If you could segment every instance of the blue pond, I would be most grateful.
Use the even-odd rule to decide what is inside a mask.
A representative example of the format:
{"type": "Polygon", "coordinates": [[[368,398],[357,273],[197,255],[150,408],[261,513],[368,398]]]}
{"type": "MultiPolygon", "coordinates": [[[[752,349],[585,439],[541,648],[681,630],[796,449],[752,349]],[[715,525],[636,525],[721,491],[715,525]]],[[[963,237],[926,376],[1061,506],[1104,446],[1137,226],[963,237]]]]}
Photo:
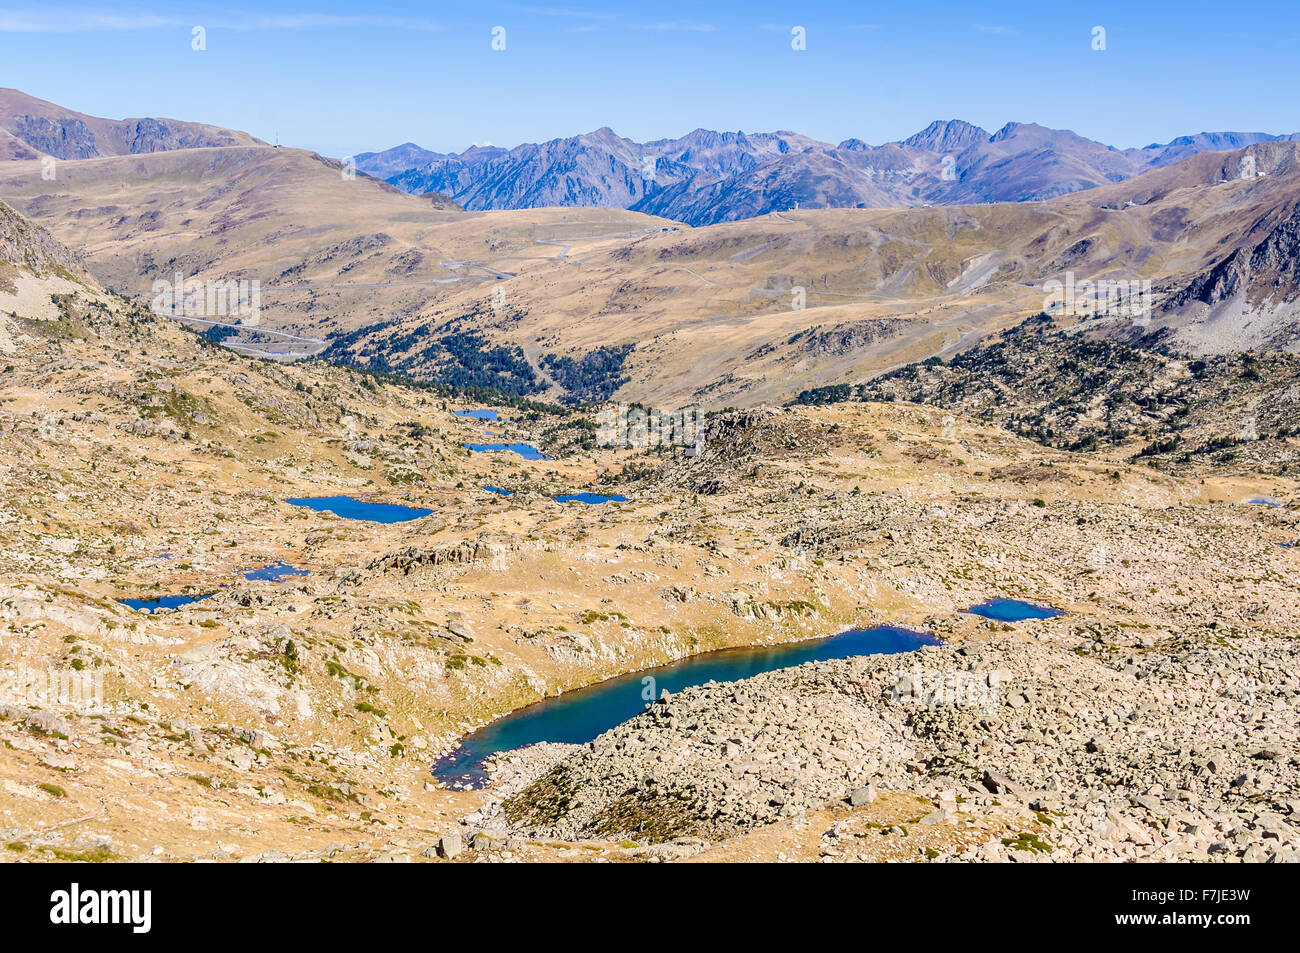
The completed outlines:
{"type": "Polygon", "coordinates": [[[346,496],[296,498],[285,500],[292,505],[306,507],[316,511],[328,511],[342,518],[383,523],[393,523],[413,520],[430,515],[434,511],[426,508],[417,508],[394,504],[373,503],[346,496]]]}
{"type": "Polygon", "coordinates": [[[513,495],[514,491],[498,487],[490,486],[483,486],[482,489],[488,492],[503,496],[513,495]]]}
{"type": "Polygon", "coordinates": [[[433,765],[433,775],[444,783],[478,787],[487,782],[482,767],[484,760],[498,752],[540,742],[585,743],[640,712],[665,689],[672,693],[713,680],[721,682],[747,678],[771,670],[809,662],[864,655],[901,653],[940,643],[934,636],[891,626],[881,626],[814,640],[775,646],[721,650],[700,655],[665,666],[635,672],[539,702],[504,717],[463,739],[460,745],[433,765]]]}
{"type": "Polygon", "coordinates": [[[210,593],[200,596],[166,596],[148,600],[136,599],[121,599],[116,601],[135,610],[143,610],[152,612],[158,609],[174,609],[209,598],[215,593],[210,593]]]}
{"type": "Polygon", "coordinates": [[[1064,615],[1065,611],[1050,607],[1045,607],[1022,601],[1002,598],[993,598],[977,605],[970,607],[967,612],[998,621],[1015,622],[1028,620],[1050,618],[1064,615]]]}
{"type": "Polygon", "coordinates": [[[588,504],[598,504],[608,502],[627,502],[629,498],[619,495],[614,495],[604,496],[586,492],[582,493],[558,496],[553,499],[559,502],[580,502],[588,504]]]}
{"type": "Polygon", "coordinates": [[[1246,502],[1249,504],[1263,505],[1273,507],[1279,507],[1282,505],[1277,500],[1266,497],[1258,496],[1250,498],[1246,502]]]}
{"type": "Polygon", "coordinates": [[[297,568],[281,561],[255,570],[248,571],[243,574],[244,578],[251,581],[266,580],[278,582],[286,578],[296,576],[305,576],[310,574],[309,570],[297,568]]]}
{"type": "Polygon", "coordinates": [[[476,410],[457,411],[453,414],[458,417],[485,420],[496,421],[500,419],[497,411],[489,409],[478,409],[476,410]]]}
{"type": "Polygon", "coordinates": [[[550,459],[535,448],[525,443],[493,443],[491,444],[465,444],[465,447],[475,452],[488,452],[511,451],[528,460],[546,460],[550,459]]]}

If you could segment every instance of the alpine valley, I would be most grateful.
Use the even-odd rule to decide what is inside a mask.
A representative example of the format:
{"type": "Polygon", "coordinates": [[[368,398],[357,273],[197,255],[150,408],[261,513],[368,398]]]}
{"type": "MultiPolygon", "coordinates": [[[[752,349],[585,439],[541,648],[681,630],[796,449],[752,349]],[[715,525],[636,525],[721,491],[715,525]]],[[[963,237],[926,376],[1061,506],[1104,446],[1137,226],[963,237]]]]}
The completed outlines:
{"type": "Polygon", "coordinates": [[[8,861],[1141,861],[1295,861],[1300,840],[1300,492],[1300,267],[1300,142],[1291,133],[1202,133],[1123,151],[1035,123],[935,122],[900,142],[823,144],[795,133],[707,132],[637,144],[608,130],[536,144],[437,155],[414,145],[336,158],[188,120],[97,118],[6,89],[0,103],[0,859],[8,861]]]}

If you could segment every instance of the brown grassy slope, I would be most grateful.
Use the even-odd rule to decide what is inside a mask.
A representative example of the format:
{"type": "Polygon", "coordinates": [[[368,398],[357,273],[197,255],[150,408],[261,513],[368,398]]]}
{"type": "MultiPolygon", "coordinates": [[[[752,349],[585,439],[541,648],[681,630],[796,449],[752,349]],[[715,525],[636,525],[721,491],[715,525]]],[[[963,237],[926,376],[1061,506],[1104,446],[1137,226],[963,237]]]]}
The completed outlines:
{"type": "Polygon", "coordinates": [[[1292,143],[1266,143],[1235,153],[1204,154],[1125,182],[1040,203],[782,213],[706,228],[663,231],[664,221],[618,210],[556,209],[484,213],[441,212],[370,179],[347,179],[326,160],[297,150],[249,149],[203,150],[61,164],[58,182],[41,181],[38,163],[11,163],[0,176],[0,193],[86,255],[92,271],[113,288],[145,293],[151,280],[176,273],[261,279],[265,325],[325,338],[364,326],[388,325],[373,337],[392,364],[418,376],[432,372],[397,342],[414,332],[466,314],[494,340],[519,345],[537,367],[545,353],[579,357],[602,346],[635,344],[619,396],[669,406],[693,402],[716,407],[785,399],[812,385],[863,379],[930,354],[951,354],[1043,307],[1044,283],[1073,271],[1077,279],[1153,280],[1161,294],[1173,294],[1267,226],[1300,192],[1292,143]],[[1263,175],[1243,180],[1236,172],[1248,158],[1263,175]],[[804,288],[805,309],[795,310],[795,288],[804,288]],[[499,291],[507,306],[490,307],[499,291]]]}

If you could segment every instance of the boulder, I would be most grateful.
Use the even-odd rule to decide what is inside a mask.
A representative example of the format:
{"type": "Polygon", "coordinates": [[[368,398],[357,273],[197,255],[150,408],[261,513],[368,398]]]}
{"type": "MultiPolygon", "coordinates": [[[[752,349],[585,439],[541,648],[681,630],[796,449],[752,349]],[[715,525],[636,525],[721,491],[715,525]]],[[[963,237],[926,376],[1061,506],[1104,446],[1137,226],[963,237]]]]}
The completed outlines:
{"type": "Polygon", "coordinates": [[[856,807],[872,803],[877,799],[877,793],[873,785],[867,785],[853,789],[849,794],[848,798],[850,806],[856,807]]]}
{"type": "Polygon", "coordinates": [[[461,836],[457,833],[451,833],[440,838],[436,846],[437,855],[448,860],[453,859],[462,852],[463,846],[461,836]]]}
{"type": "Polygon", "coordinates": [[[981,781],[985,788],[994,794],[1003,794],[1014,795],[1020,792],[1020,786],[1002,774],[986,769],[983,773],[981,781]]]}
{"type": "Polygon", "coordinates": [[[31,728],[46,733],[62,734],[66,735],[69,730],[68,722],[61,716],[54,712],[46,710],[37,710],[26,717],[25,724],[31,728]]]}

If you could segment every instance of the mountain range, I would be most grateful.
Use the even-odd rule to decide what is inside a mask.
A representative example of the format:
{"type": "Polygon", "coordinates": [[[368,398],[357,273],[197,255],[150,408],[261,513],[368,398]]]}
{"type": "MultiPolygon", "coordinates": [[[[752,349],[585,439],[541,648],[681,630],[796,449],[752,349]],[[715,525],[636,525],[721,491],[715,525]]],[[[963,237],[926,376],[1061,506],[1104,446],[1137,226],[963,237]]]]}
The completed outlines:
{"type": "Polygon", "coordinates": [[[355,157],[358,168],[414,194],[441,193],[471,210],[516,209],[549,206],[596,206],[625,208],[700,226],[793,209],[903,207],[1043,200],[1124,180],[1202,152],[1234,150],[1262,142],[1300,139],[1300,134],[1279,135],[1255,132],[1203,133],[1123,151],[1069,132],[1030,123],[1010,122],[994,133],[962,120],[936,121],[907,139],[875,146],[853,138],[834,145],[790,132],[748,134],[697,129],[683,137],[640,143],[621,137],[608,127],[586,134],[508,149],[477,145],[458,154],[438,154],[411,143],[355,157]]]}
{"type": "MultiPolygon", "coordinates": [[[[937,120],[906,139],[874,146],[854,137],[834,145],[792,132],[753,133],[695,130],[679,138],[637,143],[605,127],[587,134],[506,148],[479,144],[460,153],[438,154],[411,143],[354,157],[357,169],[409,193],[449,199],[472,211],[582,206],[621,208],[699,226],[801,208],[880,208],[1038,201],[1118,182],[1204,152],[1238,150],[1257,143],[1300,139],[1300,133],[1206,132],[1122,151],[1068,131],[1012,121],[994,133],[962,120],[937,120]]],[[[203,123],[152,117],[115,120],[90,116],[12,89],[0,89],[0,161],[46,158],[65,160],[128,156],[200,148],[267,146],[248,133],[203,123]]]]}
{"type": "Polygon", "coordinates": [[[569,402],[616,396],[654,406],[748,406],[789,399],[805,389],[867,380],[911,362],[950,357],[1048,307],[1048,288],[1077,282],[1151,283],[1150,310],[1140,325],[1122,314],[1103,321],[1086,309],[1053,313],[1060,325],[1083,324],[1089,332],[1205,357],[1244,349],[1300,350],[1300,144],[1264,134],[1207,134],[1123,153],[1071,135],[1024,124],[990,135],[966,122],[934,123],[912,138],[876,148],[848,141],[826,153],[796,135],[694,134],[684,142],[651,144],[669,159],[658,160],[650,196],[632,194],[643,186],[636,145],[606,132],[603,176],[539,174],[573,151],[573,143],[534,147],[552,158],[529,165],[517,153],[483,145],[468,156],[515,204],[545,207],[485,211],[414,193],[309,151],[260,143],[242,132],[159,119],[172,133],[148,145],[128,135],[142,120],[96,120],[13,93],[0,126],[29,131],[47,121],[82,131],[100,154],[58,161],[56,176],[46,176],[47,157],[87,140],[80,132],[39,152],[28,141],[7,133],[30,156],[0,163],[0,199],[76,252],[86,271],[105,287],[147,306],[157,281],[258,281],[262,303],[256,330],[223,331],[222,344],[255,355],[286,360],[309,356],[428,381],[569,402]],[[856,156],[883,169],[892,155],[899,176],[874,176],[875,201],[888,207],[811,209],[758,215],[772,195],[751,189],[747,199],[719,183],[783,177],[798,163],[838,167],[856,156]],[[640,209],[696,200],[701,214],[716,214],[712,193],[748,218],[695,227],[640,209]],[[927,155],[942,167],[924,173],[927,188],[953,190],[947,205],[906,195],[900,182],[927,155]],[[974,184],[1027,200],[976,203],[974,184]],[[955,178],[943,178],[942,156],[954,156],[955,178]],[[182,141],[230,143],[172,148],[182,141]]]}

